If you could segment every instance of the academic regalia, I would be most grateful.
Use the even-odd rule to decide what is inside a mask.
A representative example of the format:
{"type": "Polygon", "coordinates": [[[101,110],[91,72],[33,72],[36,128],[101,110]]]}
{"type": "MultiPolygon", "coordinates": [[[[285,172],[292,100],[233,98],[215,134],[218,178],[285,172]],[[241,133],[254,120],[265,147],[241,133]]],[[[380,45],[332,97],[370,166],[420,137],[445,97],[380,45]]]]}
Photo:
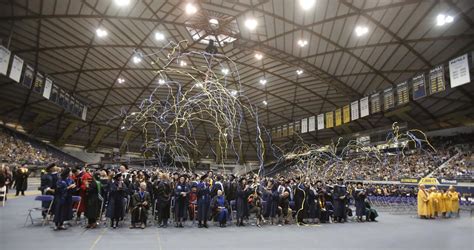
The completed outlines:
{"type": "Polygon", "coordinates": [[[225,195],[228,202],[229,200],[229,202],[236,199],[236,195],[237,183],[233,180],[234,181],[229,181],[225,183],[224,188],[225,186],[225,195]]]}
{"type": "Polygon", "coordinates": [[[295,189],[295,193],[294,197],[295,201],[295,206],[297,218],[297,223],[302,223],[304,218],[306,217],[307,211],[307,202],[306,204],[307,196],[306,198],[307,192],[307,188],[301,182],[295,189]]]}
{"type": "Polygon", "coordinates": [[[218,189],[219,190],[221,190],[224,194],[224,186],[221,181],[215,181],[212,186],[210,193],[211,197],[213,197],[217,196],[218,189]]]}
{"type": "Polygon", "coordinates": [[[448,191],[448,197],[449,209],[450,209],[449,212],[454,213],[458,213],[459,211],[459,193],[455,191],[448,191]]]}
{"type": "MultiPolygon", "coordinates": [[[[40,188],[42,195],[54,195],[54,194],[57,184],[59,178],[58,173],[48,173],[41,176],[40,183],[40,188]]],[[[51,213],[54,214],[54,204],[51,205],[51,202],[44,202],[43,200],[42,204],[42,208],[47,209],[51,206],[51,213]]],[[[46,216],[45,212],[43,212],[43,216],[46,216]]]]}
{"type": "MultiPolygon", "coordinates": [[[[87,187],[86,186],[86,182],[91,180],[92,178],[92,176],[87,172],[82,172],[77,180],[81,180],[77,182],[76,183],[78,189],[79,187],[79,196],[81,197],[81,201],[84,201],[86,197],[86,191],[87,187]]],[[[85,206],[86,206],[85,202],[81,202],[78,208],[77,213],[80,214],[85,211],[85,206]]]]}
{"type": "Polygon", "coordinates": [[[307,201],[308,207],[308,218],[315,219],[319,219],[320,217],[320,208],[318,202],[318,196],[316,190],[312,188],[311,187],[308,191],[308,203],[307,201]]]}
{"type": "Polygon", "coordinates": [[[365,191],[364,189],[356,189],[355,188],[353,198],[354,196],[356,211],[356,216],[360,217],[365,216],[365,212],[366,208],[365,201],[366,196],[365,191]]]}
{"type": "Polygon", "coordinates": [[[155,195],[157,202],[158,221],[162,226],[166,226],[170,217],[170,211],[171,197],[172,191],[170,183],[166,180],[163,180],[158,184],[155,195]]]}
{"type": "Polygon", "coordinates": [[[364,202],[366,211],[365,209],[366,219],[368,221],[377,221],[375,220],[378,216],[378,214],[376,210],[372,208],[371,207],[370,203],[367,201],[364,202]]]}
{"type": "Polygon", "coordinates": [[[28,184],[28,177],[29,173],[27,168],[21,167],[16,171],[14,180],[15,180],[16,193],[17,197],[20,193],[23,195],[25,194],[23,193],[27,190],[28,184]]]}
{"type": "Polygon", "coordinates": [[[197,219],[199,222],[199,226],[202,223],[207,226],[208,215],[209,217],[210,199],[211,199],[210,192],[210,188],[207,183],[203,182],[202,182],[200,183],[199,183],[197,188],[198,188],[197,196],[198,200],[197,199],[198,209],[197,219]]]}
{"type": "Polygon", "coordinates": [[[213,212],[213,216],[219,223],[221,227],[225,225],[227,220],[228,213],[228,209],[229,205],[227,200],[226,200],[225,196],[221,195],[222,196],[216,196],[212,199],[211,204],[211,208],[213,212]]]}
{"type": "Polygon", "coordinates": [[[418,215],[421,216],[428,217],[430,216],[428,208],[428,202],[429,202],[428,198],[428,194],[426,191],[426,190],[419,189],[417,197],[418,215]]]}
{"type": "Polygon", "coordinates": [[[89,187],[86,187],[85,194],[85,200],[84,198],[83,202],[85,205],[85,209],[84,214],[86,218],[88,218],[89,225],[91,225],[96,222],[100,215],[101,203],[102,202],[99,198],[100,188],[101,190],[100,183],[97,183],[93,178],[89,183],[89,187]]]}
{"type": "Polygon", "coordinates": [[[189,192],[189,187],[185,184],[187,183],[177,183],[174,191],[175,195],[175,217],[178,222],[186,217],[187,201],[187,195],[189,192]],[[187,194],[184,196],[181,195],[181,191],[187,194]]]}
{"type": "Polygon", "coordinates": [[[347,219],[346,214],[347,194],[347,189],[345,185],[340,185],[336,184],[338,185],[334,185],[333,198],[334,213],[335,219],[336,219],[340,222],[347,219]]]}
{"type": "Polygon", "coordinates": [[[237,218],[237,222],[242,222],[243,218],[247,216],[248,216],[249,212],[248,201],[247,199],[250,194],[251,190],[249,189],[245,190],[241,185],[238,185],[236,193],[236,202],[237,218]]]}
{"type": "Polygon", "coordinates": [[[56,185],[54,206],[54,217],[53,221],[54,221],[56,226],[62,226],[65,221],[72,219],[72,190],[66,188],[74,183],[73,179],[67,178],[58,180],[56,185]]]}
{"type": "Polygon", "coordinates": [[[438,193],[439,210],[442,214],[445,214],[447,212],[447,208],[446,203],[447,195],[444,193],[438,193]]]}
{"type": "Polygon", "coordinates": [[[131,220],[132,226],[137,223],[141,223],[145,225],[146,225],[147,220],[148,210],[150,208],[151,202],[151,197],[149,192],[145,191],[138,191],[132,196],[131,201],[131,220]]]}
{"type": "Polygon", "coordinates": [[[120,182],[120,185],[116,179],[115,181],[110,184],[109,189],[110,190],[109,195],[109,201],[107,209],[107,217],[111,219],[112,227],[114,222],[118,223],[119,220],[123,219],[125,212],[126,201],[127,191],[127,187],[124,182],[120,182]]]}
{"type": "Polygon", "coordinates": [[[434,217],[437,212],[437,202],[436,193],[433,191],[431,191],[428,195],[428,201],[429,199],[428,206],[429,216],[432,217],[434,217]]]}

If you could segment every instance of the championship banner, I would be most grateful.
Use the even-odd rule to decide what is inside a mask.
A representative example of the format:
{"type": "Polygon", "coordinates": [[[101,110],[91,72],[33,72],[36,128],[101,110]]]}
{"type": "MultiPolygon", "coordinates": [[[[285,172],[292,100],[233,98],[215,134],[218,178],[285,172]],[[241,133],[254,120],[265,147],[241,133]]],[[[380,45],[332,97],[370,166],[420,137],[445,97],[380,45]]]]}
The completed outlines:
{"type": "Polygon", "coordinates": [[[276,132],[275,128],[272,128],[270,134],[271,134],[271,138],[276,138],[276,132]]]}
{"type": "Polygon", "coordinates": [[[408,84],[406,80],[405,82],[404,82],[397,84],[397,104],[398,106],[403,105],[409,102],[409,95],[408,84]]]}
{"type": "Polygon", "coordinates": [[[278,127],[277,128],[277,138],[280,138],[282,134],[282,130],[280,126],[278,127]]]}
{"type": "Polygon", "coordinates": [[[15,55],[13,59],[12,66],[10,70],[10,72],[9,77],[16,82],[19,83],[20,81],[22,71],[24,62],[24,60],[19,57],[15,55]]]}
{"type": "Polygon", "coordinates": [[[324,129],[325,128],[324,119],[324,114],[319,114],[317,117],[317,129],[320,130],[324,129]]]}
{"type": "Polygon", "coordinates": [[[52,81],[50,78],[46,77],[44,90],[43,93],[43,97],[47,99],[50,99],[50,97],[52,89],[53,82],[52,81]]]}
{"type": "Polygon", "coordinates": [[[286,124],[284,126],[283,124],[282,131],[282,136],[284,137],[288,136],[288,128],[286,124]]]}
{"type": "Polygon", "coordinates": [[[417,100],[426,96],[427,95],[426,93],[425,78],[424,74],[419,74],[421,75],[416,76],[412,79],[413,93],[413,100],[417,100]]]}
{"type": "Polygon", "coordinates": [[[289,124],[288,125],[288,136],[292,136],[294,132],[293,124],[291,123],[289,124]]]}
{"type": "Polygon", "coordinates": [[[86,121],[87,110],[87,106],[84,106],[82,110],[82,117],[81,115],[82,120],[86,121]]]}
{"type": "Polygon", "coordinates": [[[340,126],[342,123],[342,111],[339,107],[339,109],[336,109],[335,112],[335,126],[340,126]]]}
{"type": "Polygon", "coordinates": [[[358,100],[351,103],[351,120],[353,121],[359,119],[359,103],[358,103],[359,101],[358,100]]]}
{"type": "Polygon", "coordinates": [[[446,82],[444,74],[444,69],[443,65],[440,65],[429,71],[429,84],[430,94],[432,94],[440,92],[445,90],[445,88],[446,82]]]}
{"type": "Polygon", "coordinates": [[[8,49],[0,45],[0,74],[7,75],[8,66],[9,64],[11,53],[8,49]]]}
{"type": "Polygon", "coordinates": [[[365,97],[361,99],[360,100],[360,116],[361,118],[369,115],[369,97],[365,97]]]}
{"type": "Polygon", "coordinates": [[[370,113],[373,114],[381,111],[381,104],[379,92],[375,94],[371,95],[371,100],[370,98],[371,105],[370,103],[371,111],[370,113]]]}
{"type": "Polygon", "coordinates": [[[294,131],[294,133],[300,133],[300,129],[301,123],[299,122],[294,122],[294,127],[293,125],[294,131]]]}
{"type": "Polygon", "coordinates": [[[350,114],[350,107],[351,106],[347,105],[343,107],[343,123],[349,123],[351,119],[350,114]]]}
{"type": "Polygon", "coordinates": [[[327,112],[326,115],[325,119],[326,121],[326,128],[332,128],[334,125],[334,116],[333,111],[329,111],[331,112],[327,112]]]}
{"type": "Polygon", "coordinates": [[[451,87],[453,88],[470,82],[470,77],[468,59],[468,54],[466,54],[461,56],[450,61],[449,62],[449,68],[451,87]]]}
{"type": "Polygon", "coordinates": [[[23,77],[22,83],[26,88],[30,89],[33,83],[34,75],[34,68],[32,66],[28,65],[26,65],[26,68],[23,77]]]}
{"type": "Polygon", "coordinates": [[[39,94],[42,94],[43,92],[44,82],[44,76],[39,72],[37,72],[36,75],[33,88],[33,91],[39,94]]]}
{"type": "Polygon", "coordinates": [[[307,118],[303,118],[301,121],[301,133],[304,133],[308,132],[308,120],[307,118]]]}
{"type": "Polygon", "coordinates": [[[308,125],[308,132],[316,131],[315,130],[315,116],[311,116],[310,118],[309,116],[308,125]]]}
{"type": "Polygon", "coordinates": [[[384,101],[384,111],[386,111],[394,107],[394,93],[392,88],[388,88],[383,91],[384,101]]]}

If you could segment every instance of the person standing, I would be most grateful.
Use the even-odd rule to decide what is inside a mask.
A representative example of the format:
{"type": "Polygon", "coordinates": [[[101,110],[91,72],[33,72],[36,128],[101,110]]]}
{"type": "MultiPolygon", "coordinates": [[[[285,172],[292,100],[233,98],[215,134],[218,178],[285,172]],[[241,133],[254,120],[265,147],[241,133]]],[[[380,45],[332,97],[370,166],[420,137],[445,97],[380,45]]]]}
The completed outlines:
{"type": "Polygon", "coordinates": [[[76,187],[75,183],[70,177],[70,169],[66,167],[61,174],[56,186],[55,194],[55,198],[54,205],[55,205],[54,212],[54,218],[53,220],[55,224],[54,230],[65,230],[64,221],[72,219],[72,195],[73,191],[76,187]]]}
{"type": "Polygon", "coordinates": [[[91,179],[85,180],[85,200],[84,198],[85,209],[84,214],[88,221],[86,228],[90,228],[92,229],[97,227],[97,220],[100,216],[101,202],[100,200],[101,186],[100,182],[97,180],[100,176],[95,176],[91,179]]]}
{"type": "Polygon", "coordinates": [[[356,213],[357,219],[359,222],[363,222],[363,216],[365,216],[366,206],[365,204],[366,192],[363,186],[363,184],[362,182],[358,182],[356,185],[356,189],[354,191],[353,196],[355,201],[356,213]]]}
{"type": "Polygon", "coordinates": [[[449,203],[449,213],[448,217],[451,217],[452,215],[456,215],[456,217],[459,217],[459,193],[456,191],[454,186],[449,186],[447,194],[447,203],[449,203]]]}
{"type": "Polygon", "coordinates": [[[248,216],[249,212],[248,201],[247,199],[250,194],[251,190],[250,189],[248,184],[247,186],[247,181],[245,177],[243,177],[239,180],[239,184],[237,188],[236,195],[236,199],[237,221],[237,226],[245,226],[243,222],[244,217],[248,216]]]}
{"type": "Polygon", "coordinates": [[[109,203],[107,209],[107,216],[111,221],[111,227],[115,229],[118,227],[119,220],[123,219],[125,210],[125,203],[126,203],[125,199],[128,191],[127,187],[123,181],[122,174],[119,173],[114,176],[114,181],[110,184],[109,189],[109,203]]]}
{"type": "Polygon", "coordinates": [[[157,203],[158,219],[159,227],[167,228],[168,224],[168,219],[170,218],[170,214],[171,196],[172,192],[171,185],[169,181],[169,177],[166,173],[162,173],[161,175],[160,182],[159,182],[157,187],[155,196],[156,196],[157,203]]]}
{"type": "Polygon", "coordinates": [[[429,202],[427,190],[426,192],[425,187],[423,184],[420,184],[417,196],[417,206],[418,216],[423,219],[425,219],[429,218],[428,203],[429,202]]]}
{"type": "MultiPolygon", "coordinates": [[[[201,182],[198,185],[198,191],[197,195],[198,201],[197,200],[198,208],[198,213],[197,217],[198,223],[198,227],[200,228],[205,227],[203,228],[208,228],[207,222],[209,214],[210,200],[210,185],[209,180],[207,175],[203,175],[201,178],[201,182]]],[[[217,192],[216,190],[216,194],[217,196],[217,192]]],[[[216,186],[215,184],[214,187],[216,186]]]]}
{"type": "Polygon", "coordinates": [[[187,197],[189,192],[189,188],[187,184],[186,183],[186,175],[181,175],[177,183],[174,191],[175,195],[175,213],[176,227],[183,228],[183,224],[182,224],[186,215],[187,207],[187,197]]]}
{"type": "Polygon", "coordinates": [[[26,162],[25,163],[21,165],[21,167],[17,169],[15,176],[14,185],[16,188],[16,195],[14,196],[18,196],[21,193],[22,196],[24,196],[27,189],[28,183],[28,177],[29,173],[26,162]]]}
{"type": "Polygon", "coordinates": [[[334,205],[334,213],[335,221],[342,223],[347,221],[346,205],[347,203],[347,189],[345,185],[344,186],[344,182],[343,178],[337,178],[337,183],[334,187],[333,195],[334,205]]]}

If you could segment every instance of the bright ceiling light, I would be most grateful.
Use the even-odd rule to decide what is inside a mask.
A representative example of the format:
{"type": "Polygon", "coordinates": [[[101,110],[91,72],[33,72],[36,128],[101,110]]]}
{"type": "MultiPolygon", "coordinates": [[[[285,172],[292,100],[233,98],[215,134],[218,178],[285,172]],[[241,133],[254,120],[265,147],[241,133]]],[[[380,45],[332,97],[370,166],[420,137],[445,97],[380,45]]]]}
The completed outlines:
{"type": "Polygon", "coordinates": [[[196,13],[197,11],[197,7],[191,3],[189,3],[185,6],[185,10],[186,14],[191,15],[196,13]]]}
{"type": "Polygon", "coordinates": [[[250,30],[255,30],[258,24],[256,19],[252,18],[250,18],[246,20],[244,24],[246,28],[247,27],[250,30]]]}
{"type": "Polygon", "coordinates": [[[446,23],[450,23],[453,22],[454,18],[453,17],[449,15],[439,14],[436,19],[437,24],[438,26],[442,26],[446,24],[446,23]]]}
{"type": "Polygon", "coordinates": [[[296,71],[297,75],[301,75],[303,72],[303,70],[299,69],[297,70],[296,71]]]}
{"type": "Polygon", "coordinates": [[[106,30],[99,28],[97,30],[96,28],[96,33],[98,37],[103,37],[107,36],[108,32],[106,30]]]}
{"type": "Polygon", "coordinates": [[[355,32],[357,36],[361,36],[367,34],[369,30],[368,27],[358,26],[355,28],[355,32]]]}
{"type": "Polygon", "coordinates": [[[231,93],[230,91],[231,96],[235,96],[233,97],[237,96],[238,93],[237,90],[231,90],[231,93]]]}
{"type": "Polygon", "coordinates": [[[159,85],[164,85],[165,84],[165,80],[163,79],[159,79],[158,82],[159,85]]]}
{"type": "Polygon", "coordinates": [[[198,88],[203,88],[203,84],[201,83],[195,83],[195,85],[194,86],[198,88]]]}
{"type": "Polygon", "coordinates": [[[261,79],[259,80],[260,84],[265,85],[267,82],[267,80],[265,79],[261,79]]]}
{"type": "Polygon", "coordinates": [[[179,64],[180,64],[181,68],[182,67],[188,66],[187,65],[186,61],[181,60],[179,64]]]}
{"type": "Polygon", "coordinates": [[[315,5],[316,1],[317,0],[299,0],[300,7],[304,10],[308,10],[312,8],[315,5]]]}
{"type": "Polygon", "coordinates": [[[256,53],[255,56],[255,57],[257,60],[261,60],[263,57],[264,56],[260,53],[256,53]]]}
{"type": "Polygon", "coordinates": [[[210,24],[217,25],[219,24],[219,21],[217,19],[213,18],[212,17],[209,21],[210,24]]]}
{"type": "Polygon", "coordinates": [[[133,63],[137,64],[141,62],[143,57],[143,55],[139,52],[135,52],[134,56],[132,58],[133,63]]]}
{"type": "Polygon", "coordinates": [[[114,0],[115,4],[121,7],[126,6],[130,4],[130,0],[114,0]]]}
{"type": "Polygon", "coordinates": [[[125,79],[123,78],[118,78],[118,80],[117,80],[119,84],[121,84],[125,82],[125,79]]]}
{"type": "Polygon", "coordinates": [[[266,100],[262,101],[263,106],[264,105],[267,106],[268,104],[266,100]]]}
{"type": "Polygon", "coordinates": [[[305,47],[308,43],[308,41],[306,40],[301,39],[297,41],[297,44],[301,47],[305,47]]]}
{"type": "Polygon", "coordinates": [[[159,41],[164,40],[165,38],[164,34],[160,32],[156,32],[155,35],[155,39],[159,41]]]}
{"type": "Polygon", "coordinates": [[[223,68],[221,71],[223,75],[227,75],[229,72],[230,71],[226,68],[223,68]]]}

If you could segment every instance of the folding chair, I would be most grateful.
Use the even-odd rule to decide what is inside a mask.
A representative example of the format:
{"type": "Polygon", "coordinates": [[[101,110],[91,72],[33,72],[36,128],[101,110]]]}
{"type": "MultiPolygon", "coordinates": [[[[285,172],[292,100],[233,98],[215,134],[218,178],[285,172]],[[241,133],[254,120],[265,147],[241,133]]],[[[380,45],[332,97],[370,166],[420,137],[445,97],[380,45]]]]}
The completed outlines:
{"type": "Polygon", "coordinates": [[[50,195],[38,195],[40,196],[36,196],[34,200],[36,201],[45,202],[50,202],[48,208],[38,207],[32,208],[28,210],[28,213],[25,222],[24,226],[25,226],[30,218],[32,226],[34,224],[33,219],[31,214],[33,211],[37,211],[46,212],[46,216],[42,219],[42,227],[48,220],[49,222],[48,217],[51,210],[52,204],[53,204],[54,196],[50,195]]]}
{"type": "MultiPolygon", "coordinates": [[[[77,217],[77,211],[78,211],[81,204],[81,197],[79,196],[72,196],[72,204],[77,203],[77,207],[75,209],[73,206],[73,215],[76,215],[77,217]]],[[[76,223],[77,224],[80,219],[81,218],[77,218],[76,223]]]]}
{"type": "Polygon", "coordinates": [[[6,199],[7,198],[6,195],[7,197],[6,190],[7,192],[6,186],[4,186],[0,188],[0,198],[2,198],[2,207],[6,206],[5,205],[6,199]]]}

